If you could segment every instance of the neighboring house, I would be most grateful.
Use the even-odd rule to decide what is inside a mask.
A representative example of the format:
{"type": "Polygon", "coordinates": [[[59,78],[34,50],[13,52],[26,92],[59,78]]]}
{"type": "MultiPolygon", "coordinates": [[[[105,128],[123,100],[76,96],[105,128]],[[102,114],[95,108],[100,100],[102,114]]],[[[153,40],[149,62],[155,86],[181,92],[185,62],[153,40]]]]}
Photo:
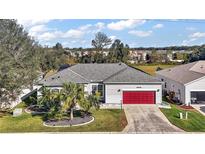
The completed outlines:
{"type": "Polygon", "coordinates": [[[160,79],[163,83],[164,81],[163,90],[164,90],[168,92],[174,92],[175,94],[175,98],[179,100],[181,102],[186,104],[186,105],[198,103],[205,103],[205,61],[198,61],[191,63],[182,65],[171,68],[166,69],[159,71],[156,72],[158,79],[160,79]]]}
{"type": "Polygon", "coordinates": [[[158,79],[147,74],[134,68],[130,67],[123,63],[114,63],[112,64],[77,64],[61,71],[47,78],[40,81],[38,86],[45,86],[49,88],[54,91],[59,91],[62,87],[64,83],[72,82],[82,84],[84,85],[84,90],[86,94],[91,94],[96,91],[100,92],[103,103],[108,104],[114,104],[118,105],[122,103],[125,104],[160,104],[162,101],[162,82],[158,81],[158,79]]]}
{"type": "MultiPolygon", "coordinates": [[[[178,53],[176,51],[172,51],[172,53],[168,54],[167,53],[167,57],[168,61],[172,62],[181,63],[185,61],[182,59],[173,59],[173,54],[178,53]]],[[[183,50],[182,50],[181,53],[185,51],[183,50]]],[[[179,51],[178,50],[178,52],[179,52],[179,51]]]]}

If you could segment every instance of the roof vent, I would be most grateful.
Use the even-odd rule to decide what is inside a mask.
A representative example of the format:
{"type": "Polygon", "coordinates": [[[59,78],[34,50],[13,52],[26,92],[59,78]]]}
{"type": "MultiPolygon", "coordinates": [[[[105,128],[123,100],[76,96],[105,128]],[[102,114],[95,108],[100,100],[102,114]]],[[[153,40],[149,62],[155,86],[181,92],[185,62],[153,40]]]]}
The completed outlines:
{"type": "Polygon", "coordinates": [[[121,63],[118,64],[121,65],[121,63]]]}
{"type": "Polygon", "coordinates": [[[203,66],[203,65],[201,65],[200,67],[202,70],[203,66]]]}
{"type": "Polygon", "coordinates": [[[54,80],[56,78],[53,77],[50,79],[54,80]]]}
{"type": "Polygon", "coordinates": [[[57,77],[60,78],[60,76],[57,77]]]}

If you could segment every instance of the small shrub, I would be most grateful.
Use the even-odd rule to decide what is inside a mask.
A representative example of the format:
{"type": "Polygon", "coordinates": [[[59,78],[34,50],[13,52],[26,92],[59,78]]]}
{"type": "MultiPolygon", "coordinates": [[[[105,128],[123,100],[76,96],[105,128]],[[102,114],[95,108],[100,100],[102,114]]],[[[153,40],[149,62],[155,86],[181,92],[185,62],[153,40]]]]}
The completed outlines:
{"type": "Polygon", "coordinates": [[[156,70],[157,71],[159,71],[163,69],[161,67],[157,67],[156,70]]]}

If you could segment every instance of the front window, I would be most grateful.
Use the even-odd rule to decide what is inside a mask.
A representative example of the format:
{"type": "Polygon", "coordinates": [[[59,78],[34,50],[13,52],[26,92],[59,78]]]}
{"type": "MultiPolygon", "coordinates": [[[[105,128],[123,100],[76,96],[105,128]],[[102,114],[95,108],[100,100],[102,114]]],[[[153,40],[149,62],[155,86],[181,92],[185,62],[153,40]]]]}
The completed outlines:
{"type": "Polygon", "coordinates": [[[92,85],[92,94],[94,94],[97,90],[97,85],[92,85]]]}
{"type": "Polygon", "coordinates": [[[98,91],[100,94],[100,96],[103,96],[103,85],[101,84],[99,85],[98,86],[98,91]]]}
{"type": "Polygon", "coordinates": [[[103,97],[103,85],[101,84],[97,84],[99,85],[92,85],[92,94],[96,93],[94,92],[99,92],[101,97],[102,95],[103,97]]]}

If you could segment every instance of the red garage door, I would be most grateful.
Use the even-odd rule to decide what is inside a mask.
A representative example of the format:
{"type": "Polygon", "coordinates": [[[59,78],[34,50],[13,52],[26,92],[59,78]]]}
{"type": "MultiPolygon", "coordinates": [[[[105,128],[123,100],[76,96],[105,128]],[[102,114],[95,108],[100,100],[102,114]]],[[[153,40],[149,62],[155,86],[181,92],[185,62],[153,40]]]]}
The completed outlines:
{"type": "Polygon", "coordinates": [[[123,104],[154,104],[155,102],[155,92],[153,91],[123,91],[123,104]]]}

